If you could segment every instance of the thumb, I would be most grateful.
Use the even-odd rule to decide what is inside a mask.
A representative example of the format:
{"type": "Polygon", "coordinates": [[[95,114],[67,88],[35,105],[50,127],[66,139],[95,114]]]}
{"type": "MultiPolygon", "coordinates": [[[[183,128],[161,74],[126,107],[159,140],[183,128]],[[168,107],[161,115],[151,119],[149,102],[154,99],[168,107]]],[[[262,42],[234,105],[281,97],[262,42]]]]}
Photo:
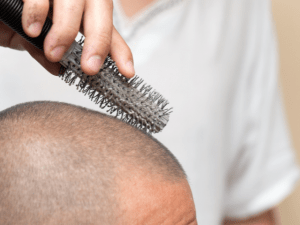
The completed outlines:
{"type": "Polygon", "coordinates": [[[16,33],[10,28],[2,22],[0,20],[0,46],[5,47],[6,47],[18,50],[24,50],[24,48],[21,44],[22,37],[16,33]]]}
{"type": "Polygon", "coordinates": [[[21,42],[22,47],[41,65],[49,72],[54,75],[58,75],[61,67],[61,64],[57,63],[53,63],[51,62],[45,57],[44,52],[39,49],[35,47],[24,39],[22,39],[21,42]]]}

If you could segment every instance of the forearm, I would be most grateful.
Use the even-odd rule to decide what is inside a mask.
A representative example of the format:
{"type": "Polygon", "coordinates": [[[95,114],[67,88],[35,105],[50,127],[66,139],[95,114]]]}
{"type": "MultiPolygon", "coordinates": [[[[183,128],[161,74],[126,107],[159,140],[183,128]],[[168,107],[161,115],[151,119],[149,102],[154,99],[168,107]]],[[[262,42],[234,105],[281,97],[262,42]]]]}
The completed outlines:
{"type": "Polygon", "coordinates": [[[231,218],[226,218],[223,223],[223,225],[280,225],[279,219],[278,218],[278,214],[276,208],[274,208],[261,214],[244,220],[231,218]]]}

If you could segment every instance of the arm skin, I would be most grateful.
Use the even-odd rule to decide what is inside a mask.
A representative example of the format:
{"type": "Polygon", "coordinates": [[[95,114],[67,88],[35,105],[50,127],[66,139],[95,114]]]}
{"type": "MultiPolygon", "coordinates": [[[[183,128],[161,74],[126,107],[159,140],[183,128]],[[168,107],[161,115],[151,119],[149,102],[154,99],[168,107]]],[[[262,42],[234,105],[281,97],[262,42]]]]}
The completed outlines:
{"type": "Polygon", "coordinates": [[[278,218],[277,208],[274,208],[270,210],[265,212],[264,213],[244,220],[227,218],[227,219],[224,220],[223,225],[280,225],[278,218]]]}

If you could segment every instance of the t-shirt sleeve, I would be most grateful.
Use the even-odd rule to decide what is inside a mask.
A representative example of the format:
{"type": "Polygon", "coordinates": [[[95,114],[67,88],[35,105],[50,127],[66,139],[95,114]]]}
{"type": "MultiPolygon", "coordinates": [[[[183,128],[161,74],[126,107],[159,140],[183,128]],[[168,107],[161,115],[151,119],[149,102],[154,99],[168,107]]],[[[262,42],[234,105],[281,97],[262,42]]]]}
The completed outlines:
{"type": "Polygon", "coordinates": [[[256,124],[256,130],[251,130],[256,133],[249,134],[243,149],[241,149],[233,165],[230,170],[230,181],[228,184],[225,203],[225,216],[230,217],[247,217],[259,213],[276,205],[282,201],[293,189],[299,177],[299,172],[297,164],[295,162],[295,158],[292,146],[291,146],[280,99],[277,94],[273,97],[272,102],[266,103],[265,108],[256,124]]]}
{"type": "Polygon", "coordinates": [[[262,18],[261,25],[262,32],[257,35],[256,44],[260,46],[254,51],[251,64],[251,72],[245,78],[247,84],[243,94],[246,97],[242,100],[247,102],[244,112],[245,116],[243,127],[244,132],[239,141],[242,143],[237,151],[236,151],[228,169],[227,186],[225,193],[224,206],[224,216],[241,218],[254,215],[275,206],[291,193],[299,177],[299,170],[295,160],[294,150],[291,143],[278,82],[277,74],[278,70],[276,39],[273,30],[272,17],[268,15],[262,18]]]}

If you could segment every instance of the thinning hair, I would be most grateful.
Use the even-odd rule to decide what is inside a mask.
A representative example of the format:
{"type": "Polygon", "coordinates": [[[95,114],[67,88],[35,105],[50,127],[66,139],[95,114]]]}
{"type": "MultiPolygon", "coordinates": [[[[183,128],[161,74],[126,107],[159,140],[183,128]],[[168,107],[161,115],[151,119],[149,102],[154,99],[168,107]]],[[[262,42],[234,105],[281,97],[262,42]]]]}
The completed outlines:
{"type": "Polygon", "coordinates": [[[41,224],[47,224],[54,215],[61,213],[69,214],[73,220],[72,224],[93,224],[93,215],[96,213],[102,224],[114,224],[118,209],[118,202],[117,198],[118,188],[116,181],[124,176],[123,170],[130,176],[130,167],[136,171],[146,171],[154,177],[160,177],[169,182],[180,182],[185,178],[185,174],[181,166],[173,155],[160,143],[146,134],[114,118],[101,113],[65,103],[51,102],[30,102],[15,106],[0,112],[0,224],[10,225],[41,224]],[[80,214],[86,214],[84,221],[80,221],[80,214]]]}

